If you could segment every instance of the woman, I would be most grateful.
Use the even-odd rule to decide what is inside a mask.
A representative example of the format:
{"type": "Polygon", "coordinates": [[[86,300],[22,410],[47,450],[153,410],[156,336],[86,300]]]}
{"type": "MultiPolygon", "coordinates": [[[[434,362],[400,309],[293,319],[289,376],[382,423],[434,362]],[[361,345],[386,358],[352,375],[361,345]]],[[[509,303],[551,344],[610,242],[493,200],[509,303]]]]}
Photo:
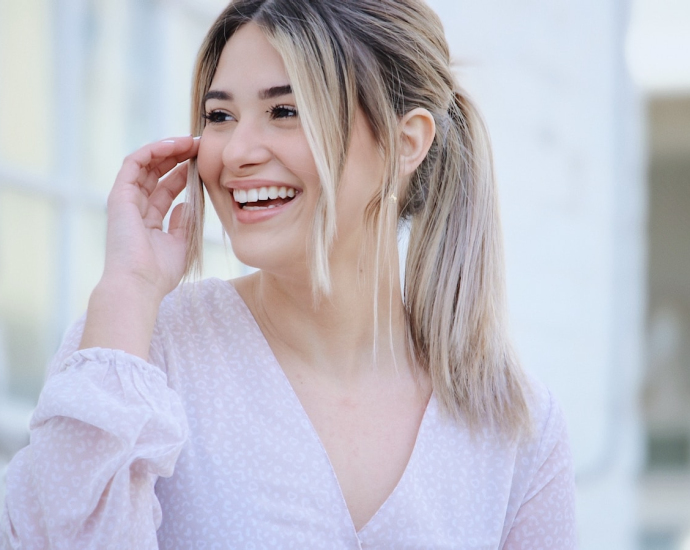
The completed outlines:
{"type": "Polygon", "coordinates": [[[224,11],[209,32],[198,58],[192,109],[193,137],[176,138],[148,145],[126,158],[109,198],[106,266],[83,320],[68,335],[53,365],[32,422],[32,442],[11,464],[2,532],[9,548],[262,548],[574,548],[572,467],[562,415],[543,386],[525,378],[513,356],[505,333],[500,235],[488,138],[477,112],[451,76],[448,50],[438,18],[420,0],[237,0],[224,11]],[[213,280],[175,287],[200,262],[203,215],[202,180],[239,259],[260,271],[232,282],[213,280]],[[403,297],[398,274],[397,227],[405,219],[411,224],[403,297]],[[173,209],[167,234],[161,222],[187,181],[191,199],[173,209]]]}

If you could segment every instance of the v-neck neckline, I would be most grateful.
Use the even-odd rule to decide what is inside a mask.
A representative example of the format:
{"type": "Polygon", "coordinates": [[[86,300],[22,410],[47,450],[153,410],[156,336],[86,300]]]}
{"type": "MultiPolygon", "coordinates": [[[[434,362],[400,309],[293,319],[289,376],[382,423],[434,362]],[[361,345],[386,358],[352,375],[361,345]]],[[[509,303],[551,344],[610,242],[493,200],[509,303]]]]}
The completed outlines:
{"type": "Polygon", "coordinates": [[[282,385],[287,391],[294,403],[294,409],[305,421],[309,429],[311,437],[318,445],[330,469],[330,474],[338,491],[338,499],[343,508],[353,532],[359,542],[368,529],[383,512],[400,491],[403,484],[411,475],[410,471],[416,463],[422,437],[427,431],[426,427],[435,404],[435,397],[432,391],[424,410],[410,455],[401,475],[393,489],[374,513],[358,531],[355,526],[346,501],[341,485],[329,456],[322,441],[293,386],[276,357],[253,313],[232,282],[216,279],[224,286],[229,287],[230,291],[239,302],[243,310],[250,321],[251,328],[263,344],[266,354],[282,385]]]}

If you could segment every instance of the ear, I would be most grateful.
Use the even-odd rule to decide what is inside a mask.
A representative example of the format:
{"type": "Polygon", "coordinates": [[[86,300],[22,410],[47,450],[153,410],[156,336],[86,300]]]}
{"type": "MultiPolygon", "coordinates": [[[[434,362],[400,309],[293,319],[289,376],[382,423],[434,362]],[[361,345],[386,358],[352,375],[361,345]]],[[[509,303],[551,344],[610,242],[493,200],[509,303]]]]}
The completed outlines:
{"type": "Polygon", "coordinates": [[[400,134],[401,145],[400,152],[400,177],[406,177],[412,174],[422,162],[426,156],[435,136],[435,122],[433,117],[427,109],[421,108],[415,108],[403,116],[398,125],[398,130],[400,134]]]}

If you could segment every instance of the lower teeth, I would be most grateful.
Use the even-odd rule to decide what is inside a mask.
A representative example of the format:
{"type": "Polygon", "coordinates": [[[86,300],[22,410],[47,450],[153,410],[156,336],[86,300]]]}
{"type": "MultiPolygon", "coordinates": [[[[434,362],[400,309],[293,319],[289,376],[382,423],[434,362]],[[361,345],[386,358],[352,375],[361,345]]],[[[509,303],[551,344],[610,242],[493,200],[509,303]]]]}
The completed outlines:
{"type": "Polygon", "coordinates": [[[279,205],[269,205],[264,207],[260,206],[244,206],[243,208],[244,210],[253,211],[268,209],[274,208],[278,206],[279,205]]]}

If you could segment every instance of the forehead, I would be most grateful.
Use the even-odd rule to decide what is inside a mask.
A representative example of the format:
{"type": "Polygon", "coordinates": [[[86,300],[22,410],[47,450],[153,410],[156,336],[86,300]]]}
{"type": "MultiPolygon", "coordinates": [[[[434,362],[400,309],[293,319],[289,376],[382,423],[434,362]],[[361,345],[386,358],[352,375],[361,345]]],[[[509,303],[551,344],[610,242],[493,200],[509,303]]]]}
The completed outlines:
{"type": "Polygon", "coordinates": [[[278,52],[269,42],[259,27],[255,24],[250,22],[239,28],[227,42],[221,54],[211,85],[211,90],[219,89],[239,94],[244,90],[266,89],[274,86],[290,84],[282,58],[278,52]]]}

